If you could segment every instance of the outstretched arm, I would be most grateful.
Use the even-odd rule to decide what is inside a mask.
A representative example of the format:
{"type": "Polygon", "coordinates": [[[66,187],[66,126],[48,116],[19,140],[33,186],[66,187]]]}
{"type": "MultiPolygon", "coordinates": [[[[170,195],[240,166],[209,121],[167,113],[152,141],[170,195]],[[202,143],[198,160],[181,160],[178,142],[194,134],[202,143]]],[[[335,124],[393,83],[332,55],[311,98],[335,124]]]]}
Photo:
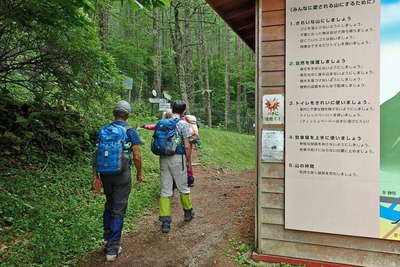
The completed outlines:
{"type": "Polygon", "coordinates": [[[155,130],[156,129],[156,125],[143,125],[142,129],[143,128],[149,130],[155,130]]]}

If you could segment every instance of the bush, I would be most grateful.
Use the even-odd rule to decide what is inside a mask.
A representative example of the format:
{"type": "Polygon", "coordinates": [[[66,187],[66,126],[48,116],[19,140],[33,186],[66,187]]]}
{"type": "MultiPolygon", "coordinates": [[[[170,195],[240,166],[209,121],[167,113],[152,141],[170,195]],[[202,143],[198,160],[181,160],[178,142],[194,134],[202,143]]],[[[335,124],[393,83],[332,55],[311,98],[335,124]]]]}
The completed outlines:
{"type": "Polygon", "coordinates": [[[2,148],[0,151],[0,157],[12,158],[14,162],[18,160],[26,162],[28,158],[31,163],[33,158],[47,158],[52,154],[74,157],[81,154],[84,151],[90,151],[92,143],[91,141],[94,137],[94,132],[86,128],[84,120],[78,112],[72,111],[67,106],[51,106],[45,103],[23,103],[9,97],[0,97],[0,144],[2,148]]]}

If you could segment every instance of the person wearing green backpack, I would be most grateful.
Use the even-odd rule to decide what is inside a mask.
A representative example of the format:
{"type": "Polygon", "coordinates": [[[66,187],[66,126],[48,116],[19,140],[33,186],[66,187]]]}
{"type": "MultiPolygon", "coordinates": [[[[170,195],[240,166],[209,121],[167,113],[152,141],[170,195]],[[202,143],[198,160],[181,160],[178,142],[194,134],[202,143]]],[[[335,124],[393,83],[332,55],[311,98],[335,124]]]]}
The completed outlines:
{"type": "Polygon", "coordinates": [[[190,141],[191,133],[189,125],[186,121],[182,119],[184,113],[186,109],[186,103],[180,100],[173,103],[172,108],[172,118],[160,120],[156,125],[151,148],[153,153],[160,156],[160,173],[161,189],[159,219],[162,223],[161,230],[164,233],[168,233],[171,228],[171,208],[170,199],[173,194],[173,183],[175,183],[180,193],[180,198],[184,213],[184,221],[190,222],[194,216],[194,212],[187,177],[187,171],[192,169],[192,165],[191,146],[190,141]]]}
{"type": "Polygon", "coordinates": [[[131,158],[133,153],[133,161],[137,171],[136,179],[139,184],[143,181],[142,174],[141,154],[139,147],[141,140],[135,129],[129,127],[127,121],[131,114],[131,105],[126,101],[119,101],[114,108],[113,113],[115,119],[112,123],[101,128],[99,132],[97,147],[93,162],[93,183],[95,191],[100,191],[99,185],[102,184],[106,200],[103,216],[104,238],[106,245],[104,250],[106,254],[106,261],[114,261],[123,250],[120,243],[124,218],[132,185],[131,180],[131,158]]]}

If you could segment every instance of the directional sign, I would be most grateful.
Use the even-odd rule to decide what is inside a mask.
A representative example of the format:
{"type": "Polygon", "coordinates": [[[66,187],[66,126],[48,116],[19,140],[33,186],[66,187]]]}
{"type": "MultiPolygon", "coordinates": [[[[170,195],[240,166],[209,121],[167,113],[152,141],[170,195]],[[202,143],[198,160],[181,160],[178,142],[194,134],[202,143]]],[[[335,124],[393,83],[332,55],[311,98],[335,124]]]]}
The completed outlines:
{"type": "Polygon", "coordinates": [[[167,91],[165,91],[163,92],[164,98],[165,98],[169,100],[173,99],[172,98],[171,95],[169,95],[167,91]]]}
{"type": "Polygon", "coordinates": [[[160,103],[159,106],[159,110],[161,111],[165,111],[169,109],[171,109],[171,107],[170,103],[160,103]]]}
{"type": "Polygon", "coordinates": [[[159,98],[149,98],[149,102],[153,104],[168,103],[167,99],[159,98]]]}

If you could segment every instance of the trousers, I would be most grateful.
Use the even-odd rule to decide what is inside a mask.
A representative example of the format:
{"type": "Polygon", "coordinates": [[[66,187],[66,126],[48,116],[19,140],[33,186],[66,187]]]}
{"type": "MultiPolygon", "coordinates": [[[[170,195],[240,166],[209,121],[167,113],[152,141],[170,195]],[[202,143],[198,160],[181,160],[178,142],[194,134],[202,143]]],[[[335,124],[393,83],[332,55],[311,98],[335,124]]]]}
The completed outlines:
{"type": "Polygon", "coordinates": [[[132,184],[131,179],[131,171],[129,167],[121,173],[123,174],[110,176],[101,176],[104,192],[106,197],[106,201],[104,206],[103,219],[104,240],[107,241],[106,250],[112,254],[119,250],[124,218],[127,207],[132,184]]]}
{"type": "Polygon", "coordinates": [[[187,172],[186,159],[185,155],[176,154],[171,156],[160,156],[160,169],[161,191],[161,197],[171,197],[173,194],[173,181],[175,181],[177,188],[181,194],[190,194],[190,188],[188,187],[187,172]]]}

